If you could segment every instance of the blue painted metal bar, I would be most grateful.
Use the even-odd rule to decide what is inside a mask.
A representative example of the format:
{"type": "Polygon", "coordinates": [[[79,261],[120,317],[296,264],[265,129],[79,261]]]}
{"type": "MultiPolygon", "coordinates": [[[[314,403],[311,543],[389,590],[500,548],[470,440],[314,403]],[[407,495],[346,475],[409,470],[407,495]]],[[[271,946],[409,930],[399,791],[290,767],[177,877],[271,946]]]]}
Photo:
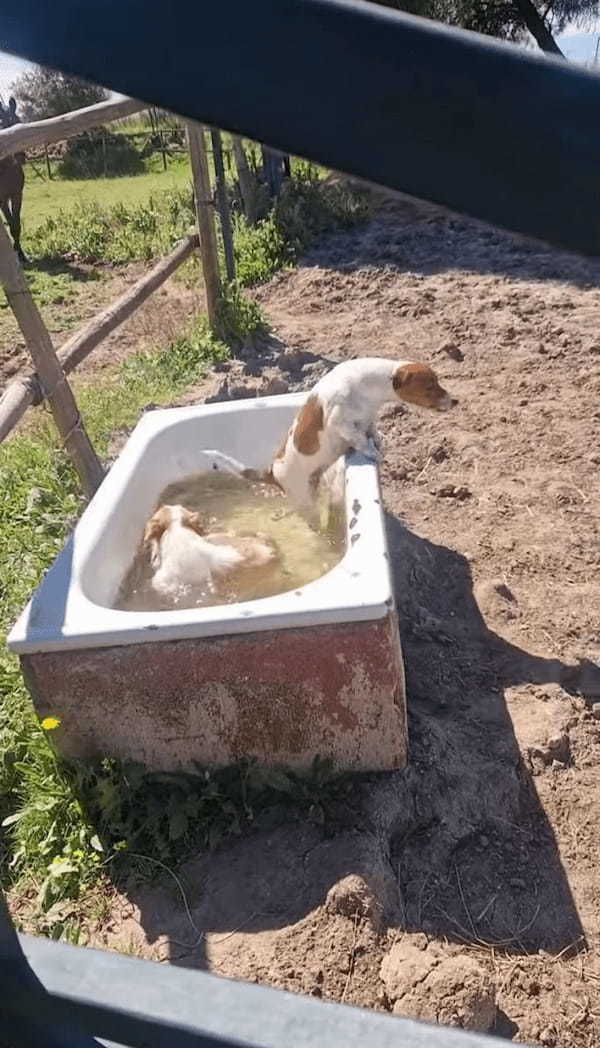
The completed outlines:
{"type": "Polygon", "coordinates": [[[25,57],[88,77],[115,89],[213,125],[235,131],[290,152],[523,233],[534,235],[588,254],[600,254],[599,140],[600,78],[557,59],[542,57],[490,39],[451,29],[371,4],[344,0],[222,0],[215,4],[154,0],[58,0],[21,0],[20,4],[0,9],[0,45],[25,57]]]}
{"type": "Polygon", "coordinates": [[[35,1042],[37,1048],[86,1046],[107,1041],[49,1039],[53,1024],[59,1023],[71,1033],[78,1029],[115,1044],[141,1048],[219,1048],[241,1046],[256,1048],[348,1048],[352,1045],[367,1045],[371,1048],[492,1048],[500,1043],[493,1038],[432,1026],[245,983],[234,982],[202,972],[120,956],[112,952],[86,949],[24,936],[19,938],[26,958],[42,992],[36,992],[5,965],[0,1006],[2,1017],[0,1036],[13,1037],[12,1048],[32,1043],[20,1039],[23,1017],[34,1014],[48,1035],[35,1042]]]}

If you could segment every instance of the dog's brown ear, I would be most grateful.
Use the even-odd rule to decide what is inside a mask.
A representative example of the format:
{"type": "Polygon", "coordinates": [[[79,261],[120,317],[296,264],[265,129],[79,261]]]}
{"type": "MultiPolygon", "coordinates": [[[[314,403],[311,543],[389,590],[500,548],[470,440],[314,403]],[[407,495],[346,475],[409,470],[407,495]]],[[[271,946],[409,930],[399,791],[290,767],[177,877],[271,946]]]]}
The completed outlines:
{"type": "Polygon", "coordinates": [[[428,377],[432,374],[431,369],[426,365],[415,362],[401,365],[396,369],[393,375],[392,382],[393,387],[396,392],[400,391],[404,387],[413,383],[421,381],[427,376],[428,377]]]}
{"type": "Polygon", "coordinates": [[[156,568],[160,563],[160,541],[164,533],[170,525],[171,521],[171,514],[169,509],[165,506],[160,506],[147,523],[144,533],[143,540],[143,545],[149,548],[150,552],[150,558],[152,566],[156,568]]]}
{"type": "Polygon", "coordinates": [[[313,393],[299,411],[294,429],[293,442],[298,452],[303,455],[310,456],[318,451],[320,444],[320,433],[324,427],[324,416],[323,407],[318,397],[313,393]]]}
{"type": "Polygon", "coordinates": [[[182,524],[195,532],[202,537],[206,535],[207,529],[207,522],[200,513],[184,509],[182,516],[182,524]]]}
{"type": "Polygon", "coordinates": [[[144,543],[148,543],[152,541],[159,541],[165,531],[169,526],[171,522],[171,517],[170,510],[165,506],[160,506],[151,517],[146,526],[144,533],[144,543]]]}

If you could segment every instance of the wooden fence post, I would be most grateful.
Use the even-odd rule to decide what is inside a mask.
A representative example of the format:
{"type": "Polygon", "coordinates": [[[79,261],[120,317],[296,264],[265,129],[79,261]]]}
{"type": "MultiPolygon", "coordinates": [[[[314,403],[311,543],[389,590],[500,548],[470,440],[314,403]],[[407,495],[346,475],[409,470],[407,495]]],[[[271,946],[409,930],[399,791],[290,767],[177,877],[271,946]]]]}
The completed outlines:
{"type": "Polygon", "coordinates": [[[18,323],[30,354],[42,389],[47,399],[55,422],[66,449],[73,461],[87,496],[91,498],[103,479],[103,470],[85,429],[74,397],[58,359],[49,334],[35,303],[8,236],[4,224],[0,220],[0,278],[8,301],[18,323]]]}
{"type": "Polygon", "coordinates": [[[212,331],[218,334],[219,324],[219,307],[221,295],[221,286],[212,194],[204,134],[204,130],[200,125],[189,122],[187,126],[187,136],[191,162],[202,264],[205,288],[208,319],[212,331]]]}
{"type": "Polygon", "coordinates": [[[224,167],[221,134],[218,129],[211,129],[211,138],[215,171],[217,196],[220,216],[227,276],[229,281],[235,280],[235,262],[232,230],[224,167]]]}
{"type": "Polygon", "coordinates": [[[257,220],[257,190],[255,178],[250,171],[242,140],[238,135],[232,135],[232,143],[241,195],[243,202],[245,215],[249,225],[255,224],[257,220]]]}

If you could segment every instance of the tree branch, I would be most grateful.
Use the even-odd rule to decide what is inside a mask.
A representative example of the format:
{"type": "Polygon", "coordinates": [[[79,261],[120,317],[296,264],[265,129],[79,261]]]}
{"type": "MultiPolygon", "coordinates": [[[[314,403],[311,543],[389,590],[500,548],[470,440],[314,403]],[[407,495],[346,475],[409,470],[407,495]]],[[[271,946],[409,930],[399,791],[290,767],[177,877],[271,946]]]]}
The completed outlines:
{"type": "Polygon", "coordinates": [[[514,0],[514,5],[526,27],[534,38],[541,49],[546,52],[557,55],[563,58],[565,57],[543,19],[539,13],[532,0],[514,0]]]}

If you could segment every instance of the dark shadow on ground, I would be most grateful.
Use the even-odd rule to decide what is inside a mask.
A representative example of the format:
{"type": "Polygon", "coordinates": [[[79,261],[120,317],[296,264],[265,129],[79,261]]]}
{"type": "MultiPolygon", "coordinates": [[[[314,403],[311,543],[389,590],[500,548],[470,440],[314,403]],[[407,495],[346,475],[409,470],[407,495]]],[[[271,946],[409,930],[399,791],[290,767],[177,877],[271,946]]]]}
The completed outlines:
{"type": "Polygon", "coordinates": [[[50,276],[66,275],[79,282],[97,281],[101,274],[98,268],[95,269],[91,266],[85,267],[61,257],[50,259],[38,259],[28,256],[28,262],[25,267],[28,272],[32,273],[36,272],[45,273],[50,276]]]}
{"type": "Polygon", "coordinates": [[[564,281],[585,289],[600,287],[600,259],[588,259],[551,247],[544,243],[509,233],[431,205],[402,197],[394,199],[375,198],[377,209],[370,223],[332,234],[306,253],[301,264],[322,266],[343,272],[386,267],[402,272],[426,276],[456,270],[508,277],[517,280],[564,281]]]}
{"type": "Polygon", "coordinates": [[[232,949],[252,951],[263,933],[293,925],[324,903],[329,889],[348,873],[358,874],[379,885],[390,925],[465,944],[494,944],[501,950],[560,952],[573,944],[583,946],[583,931],[551,828],[518,747],[504,695],[505,688],[520,682],[545,683],[564,680],[571,670],[558,660],[537,657],[508,643],[487,628],[474,596],[469,564],[462,555],[413,534],[396,518],[388,515],[387,524],[407,675],[410,751],[409,767],[403,772],[354,778],[350,796],[329,813],[323,826],[275,810],[263,813],[253,832],[191,862],[179,871],[180,885],[170,878],[159,887],[131,890],[147,942],[162,940],[172,963],[202,967],[218,965],[220,953],[233,938],[232,949]],[[244,934],[243,946],[232,937],[244,934]]]}

